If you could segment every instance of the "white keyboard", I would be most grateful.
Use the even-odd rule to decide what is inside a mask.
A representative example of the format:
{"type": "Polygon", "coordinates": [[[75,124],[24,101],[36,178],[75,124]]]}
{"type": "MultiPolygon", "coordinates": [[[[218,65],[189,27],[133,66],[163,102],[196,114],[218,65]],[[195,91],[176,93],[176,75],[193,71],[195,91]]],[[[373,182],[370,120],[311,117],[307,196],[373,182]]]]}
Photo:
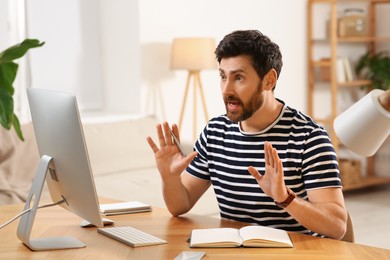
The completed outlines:
{"type": "Polygon", "coordinates": [[[134,228],[127,226],[123,227],[100,228],[97,229],[98,233],[100,233],[119,241],[132,247],[148,246],[153,245],[164,244],[168,242],[150,234],[146,233],[134,228]]]}

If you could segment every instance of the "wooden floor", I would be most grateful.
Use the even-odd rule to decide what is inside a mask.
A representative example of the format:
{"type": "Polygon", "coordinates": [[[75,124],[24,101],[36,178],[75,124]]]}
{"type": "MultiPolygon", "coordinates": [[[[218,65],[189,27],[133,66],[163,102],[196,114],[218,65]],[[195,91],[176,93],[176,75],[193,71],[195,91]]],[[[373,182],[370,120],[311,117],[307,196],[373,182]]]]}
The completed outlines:
{"type": "Polygon", "coordinates": [[[390,185],[386,185],[378,186],[361,190],[349,191],[344,193],[346,205],[350,213],[353,223],[355,235],[355,242],[361,244],[390,249],[390,185]]]}

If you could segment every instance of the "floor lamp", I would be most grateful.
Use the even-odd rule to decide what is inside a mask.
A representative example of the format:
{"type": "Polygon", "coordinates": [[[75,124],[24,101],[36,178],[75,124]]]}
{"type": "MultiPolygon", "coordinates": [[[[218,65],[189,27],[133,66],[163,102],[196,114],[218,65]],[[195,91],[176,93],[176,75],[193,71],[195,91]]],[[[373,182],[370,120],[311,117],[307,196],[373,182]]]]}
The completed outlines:
{"type": "Polygon", "coordinates": [[[216,69],[217,65],[214,53],[216,45],[214,38],[177,38],[173,40],[172,48],[171,69],[179,70],[183,69],[188,71],[188,74],[181,109],[178,125],[180,130],[181,127],[190,87],[192,81],[193,91],[193,139],[196,140],[197,130],[197,96],[199,91],[201,99],[206,123],[208,119],[208,115],[202,83],[200,75],[201,70],[216,69]]]}

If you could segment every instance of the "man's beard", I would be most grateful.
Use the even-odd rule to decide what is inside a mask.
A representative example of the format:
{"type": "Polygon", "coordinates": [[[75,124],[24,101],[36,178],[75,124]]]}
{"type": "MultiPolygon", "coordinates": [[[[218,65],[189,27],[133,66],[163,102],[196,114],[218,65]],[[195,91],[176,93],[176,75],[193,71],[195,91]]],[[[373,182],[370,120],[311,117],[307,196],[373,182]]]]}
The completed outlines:
{"type": "Polygon", "coordinates": [[[229,96],[224,97],[226,112],[227,117],[233,122],[235,123],[246,120],[252,116],[262,105],[263,104],[263,100],[261,82],[260,83],[256,91],[251,98],[248,103],[244,104],[239,97],[231,95],[229,96]],[[229,111],[228,106],[229,101],[230,102],[237,102],[242,108],[242,112],[234,111],[229,111]]]}

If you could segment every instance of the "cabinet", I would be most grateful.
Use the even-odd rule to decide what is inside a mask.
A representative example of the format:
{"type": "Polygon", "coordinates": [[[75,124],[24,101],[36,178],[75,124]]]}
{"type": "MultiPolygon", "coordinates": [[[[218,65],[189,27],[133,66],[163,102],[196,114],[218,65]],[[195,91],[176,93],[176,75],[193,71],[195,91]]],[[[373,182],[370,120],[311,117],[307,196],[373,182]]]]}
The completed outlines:
{"type": "MultiPolygon", "coordinates": [[[[347,57],[347,60],[358,57],[368,51],[374,52],[381,48],[390,49],[390,28],[383,24],[381,28],[379,21],[383,21],[387,18],[379,19],[378,15],[383,14],[383,7],[388,8],[387,15],[390,10],[390,0],[308,0],[308,88],[308,112],[311,117],[322,125],[327,129],[333,144],[339,157],[344,148],[336,136],[333,127],[333,122],[337,115],[341,112],[340,103],[340,96],[341,92],[350,91],[359,91],[360,87],[371,83],[367,80],[353,78],[352,80],[341,82],[338,77],[340,72],[339,67],[340,57],[347,57]],[[363,8],[366,19],[366,34],[357,36],[339,36],[339,21],[344,8],[363,8]],[[315,35],[319,26],[325,28],[323,35],[319,37],[315,35]],[[322,98],[318,99],[318,94],[321,90],[327,94],[327,98],[322,98]],[[321,76],[325,71],[329,74],[327,77],[321,76]],[[317,20],[322,13],[323,19],[317,20]],[[383,30],[378,34],[378,28],[383,30]],[[383,33],[385,27],[388,31],[383,33]],[[318,112],[326,115],[321,116],[318,112]],[[326,13],[326,18],[324,19],[324,13],[326,13]]],[[[386,183],[390,183],[390,178],[376,176],[374,172],[374,157],[367,159],[362,165],[362,167],[358,167],[361,163],[350,159],[340,160],[340,171],[344,186],[344,190],[348,190],[386,183]],[[345,181],[351,179],[351,176],[355,176],[352,181],[345,181]]]]}

